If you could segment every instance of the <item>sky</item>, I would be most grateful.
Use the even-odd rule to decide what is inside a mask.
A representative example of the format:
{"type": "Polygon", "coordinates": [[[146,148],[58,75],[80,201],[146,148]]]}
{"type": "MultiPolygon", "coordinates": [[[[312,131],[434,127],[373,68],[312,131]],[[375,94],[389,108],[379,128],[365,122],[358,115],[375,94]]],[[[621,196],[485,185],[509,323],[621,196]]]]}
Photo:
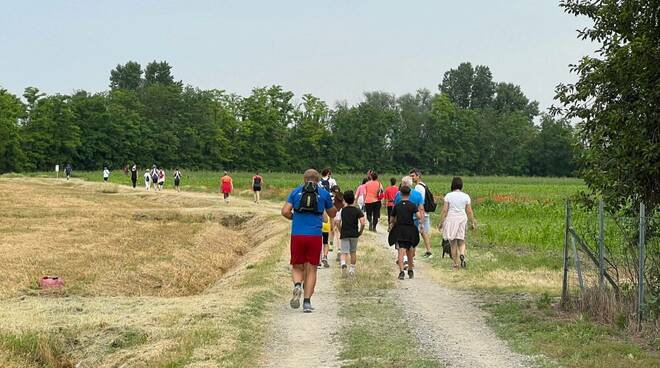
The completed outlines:
{"type": "Polygon", "coordinates": [[[465,61],[490,67],[494,80],[518,84],[530,99],[538,101],[543,111],[553,103],[554,88],[558,83],[575,81],[568,65],[593,52],[593,45],[577,39],[576,30],[589,25],[588,20],[564,13],[557,0],[373,1],[248,1],[142,1],[132,0],[62,1],[0,0],[0,86],[20,96],[26,86],[35,86],[44,92],[68,94],[81,89],[96,93],[108,89],[110,70],[132,59],[144,65],[153,60],[170,62],[175,79],[203,89],[220,89],[247,96],[254,87],[278,84],[300,96],[307,92],[319,97],[332,106],[338,101],[360,102],[365,91],[381,90],[399,95],[423,88],[436,92],[445,72],[465,61]]]}

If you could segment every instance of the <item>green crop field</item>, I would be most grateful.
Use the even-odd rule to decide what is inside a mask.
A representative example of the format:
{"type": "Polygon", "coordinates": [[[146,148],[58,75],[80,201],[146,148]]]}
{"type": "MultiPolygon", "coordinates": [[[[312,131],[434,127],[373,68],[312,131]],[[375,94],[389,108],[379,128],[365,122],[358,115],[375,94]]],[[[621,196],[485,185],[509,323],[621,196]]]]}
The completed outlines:
{"type": "MultiPolygon", "coordinates": [[[[563,246],[564,200],[584,188],[583,180],[571,178],[492,177],[464,177],[464,191],[472,197],[475,214],[479,224],[477,231],[472,234],[473,240],[482,245],[515,246],[541,251],[558,250],[563,246]]],[[[275,172],[263,172],[264,184],[262,199],[277,201],[283,201],[290,190],[302,181],[302,174],[275,172]]],[[[221,173],[209,171],[190,171],[182,170],[183,176],[180,189],[187,191],[218,192],[221,173]]],[[[428,175],[423,178],[437,198],[449,191],[451,176],[428,175]]],[[[236,194],[242,196],[250,196],[251,172],[231,172],[236,194]]],[[[335,174],[334,176],[342,190],[355,189],[365,175],[359,174],[335,174]]],[[[113,171],[110,177],[110,183],[130,185],[130,176],[120,171],[113,171]]],[[[74,172],[74,177],[92,181],[102,181],[102,173],[98,172],[74,172]]],[[[396,177],[398,182],[405,173],[386,173],[379,176],[384,186],[388,185],[390,177],[396,177]]],[[[170,175],[166,182],[166,188],[172,188],[173,183],[170,175]]],[[[138,187],[143,190],[142,171],[138,179],[138,187]]],[[[53,173],[34,173],[35,176],[54,176],[53,173]]],[[[439,210],[432,219],[438,220],[439,210]]],[[[168,170],[169,175],[174,170],[168,170]]]]}

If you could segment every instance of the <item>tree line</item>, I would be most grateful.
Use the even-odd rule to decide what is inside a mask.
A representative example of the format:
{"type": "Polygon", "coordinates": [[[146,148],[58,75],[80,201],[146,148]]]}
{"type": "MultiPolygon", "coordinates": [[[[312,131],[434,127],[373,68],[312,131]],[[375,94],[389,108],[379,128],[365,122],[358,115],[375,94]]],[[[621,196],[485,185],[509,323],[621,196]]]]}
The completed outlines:
{"type": "Polygon", "coordinates": [[[142,166],[182,167],[190,169],[300,170],[309,167],[331,166],[337,171],[360,171],[369,168],[385,171],[400,171],[415,167],[430,173],[496,175],[570,176],[575,172],[575,131],[567,121],[539,113],[538,103],[528,99],[516,84],[493,81],[491,72],[487,66],[463,63],[445,73],[436,93],[424,89],[400,96],[380,91],[365,92],[363,101],[354,105],[338,102],[334,107],[308,93],[298,99],[289,91],[277,86],[254,88],[249,96],[241,96],[216,89],[204,90],[176,81],[167,62],[150,62],[143,68],[138,62],[130,61],[111,70],[109,90],[97,93],[78,91],[69,95],[60,94],[46,95],[34,87],[28,87],[20,98],[0,87],[0,172],[15,172],[35,170],[52,170],[55,164],[71,163],[75,169],[96,170],[104,166],[115,168],[134,162],[142,166]]]}

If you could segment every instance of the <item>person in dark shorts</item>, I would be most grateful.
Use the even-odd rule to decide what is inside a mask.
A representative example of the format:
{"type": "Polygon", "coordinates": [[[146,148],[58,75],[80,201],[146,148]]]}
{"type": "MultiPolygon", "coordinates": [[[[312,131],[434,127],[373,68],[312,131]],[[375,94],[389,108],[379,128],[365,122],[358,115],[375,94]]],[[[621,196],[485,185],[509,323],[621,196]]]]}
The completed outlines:
{"type": "Polygon", "coordinates": [[[354,276],[356,271],[356,254],[359,236],[363,233],[366,221],[364,213],[354,205],[355,197],[353,191],[348,190],[343,195],[346,205],[341,211],[340,235],[341,249],[341,256],[340,263],[343,276],[347,268],[346,264],[348,255],[350,254],[350,268],[347,275],[354,276]]]}
{"type": "Polygon", "coordinates": [[[67,164],[64,171],[66,176],[66,180],[69,180],[71,176],[72,172],[72,167],[70,163],[67,163],[67,164]]]}
{"type": "Polygon", "coordinates": [[[130,172],[131,170],[131,180],[133,189],[135,189],[137,184],[137,165],[134,163],[131,167],[130,172]]]}
{"type": "Polygon", "coordinates": [[[399,273],[398,277],[401,281],[405,278],[404,265],[404,256],[407,256],[408,264],[408,274],[409,278],[414,278],[414,250],[419,243],[420,235],[417,227],[413,219],[414,215],[419,220],[423,219],[423,214],[419,211],[418,206],[409,200],[411,191],[410,187],[406,186],[402,186],[400,190],[401,199],[394,207],[392,211],[392,221],[390,224],[390,232],[388,237],[389,245],[398,245],[398,259],[399,273]]]}
{"type": "Polygon", "coordinates": [[[294,285],[290,306],[294,309],[300,308],[300,296],[304,293],[303,306],[303,312],[308,313],[312,312],[311,298],[316,284],[317,268],[320,262],[322,247],[322,227],[324,211],[331,218],[335,217],[337,210],[329,193],[319,185],[320,175],[315,169],[308,169],[303,176],[303,183],[292,190],[280,212],[286,218],[292,220],[290,249],[292,270],[292,277],[294,285]],[[302,286],[304,281],[304,290],[302,286]]]}
{"type": "Polygon", "coordinates": [[[176,168],[174,174],[174,182],[175,190],[178,192],[180,192],[180,182],[182,174],[178,168],[176,168]]]}
{"type": "Polygon", "coordinates": [[[388,226],[391,221],[391,213],[394,206],[394,200],[399,189],[396,185],[396,178],[392,177],[390,180],[391,185],[386,188],[384,195],[384,200],[386,204],[388,220],[388,226]]]}
{"type": "Polygon", "coordinates": [[[259,171],[256,171],[256,174],[253,176],[252,181],[252,185],[251,185],[254,195],[254,202],[258,204],[260,200],[260,193],[262,189],[263,182],[263,178],[264,177],[260,176],[259,171]]]}

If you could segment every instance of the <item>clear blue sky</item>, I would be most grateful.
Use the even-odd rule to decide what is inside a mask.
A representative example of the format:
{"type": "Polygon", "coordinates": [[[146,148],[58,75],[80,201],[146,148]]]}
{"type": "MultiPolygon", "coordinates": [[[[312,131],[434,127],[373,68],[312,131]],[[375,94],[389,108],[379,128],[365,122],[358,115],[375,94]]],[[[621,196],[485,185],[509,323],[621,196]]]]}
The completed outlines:
{"type": "Polygon", "coordinates": [[[332,105],[340,99],[353,103],[361,100],[363,91],[382,90],[400,95],[424,87],[435,92],[444,72],[464,61],[490,66],[495,80],[518,83],[529,98],[539,101],[542,109],[551,106],[555,84],[576,79],[569,73],[568,64],[593,51],[593,46],[577,39],[575,30],[589,24],[563,12],[553,0],[461,1],[191,1],[56,1],[32,1],[0,0],[0,85],[19,96],[26,86],[35,86],[48,93],[70,93],[78,88],[94,92],[108,89],[109,71],[119,63],[134,60],[144,65],[151,60],[166,60],[172,65],[175,79],[205,89],[216,88],[247,95],[253,87],[278,84],[298,95],[312,93],[332,105]]]}

